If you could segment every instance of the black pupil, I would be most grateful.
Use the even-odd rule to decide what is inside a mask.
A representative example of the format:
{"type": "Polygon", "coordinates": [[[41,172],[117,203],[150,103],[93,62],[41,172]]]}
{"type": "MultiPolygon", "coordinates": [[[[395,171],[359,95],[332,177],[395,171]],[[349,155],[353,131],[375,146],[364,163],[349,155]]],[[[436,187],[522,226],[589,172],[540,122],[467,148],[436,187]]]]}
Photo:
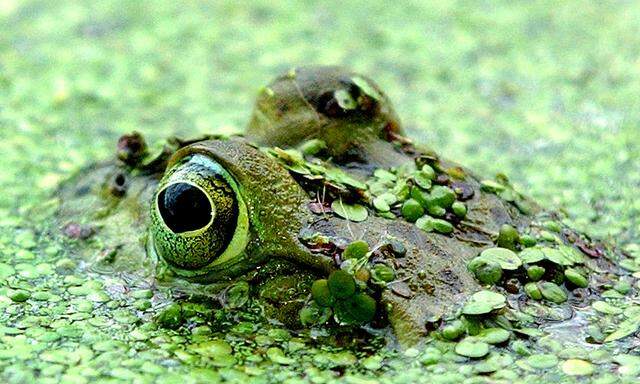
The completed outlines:
{"type": "Polygon", "coordinates": [[[158,205],[160,213],[166,225],[175,233],[179,233],[197,230],[206,226],[211,220],[212,212],[212,208],[209,200],[202,190],[188,183],[176,183],[170,185],[159,193],[158,198],[158,205]]]}

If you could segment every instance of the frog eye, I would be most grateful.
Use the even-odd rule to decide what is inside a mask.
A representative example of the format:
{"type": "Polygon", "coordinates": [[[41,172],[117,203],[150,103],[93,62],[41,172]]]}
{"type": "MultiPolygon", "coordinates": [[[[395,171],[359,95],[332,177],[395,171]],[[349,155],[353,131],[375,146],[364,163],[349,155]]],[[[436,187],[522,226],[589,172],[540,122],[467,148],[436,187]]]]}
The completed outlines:
{"type": "Polygon", "coordinates": [[[154,197],[151,209],[152,223],[151,234],[155,252],[169,264],[183,270],[198,270],[230,260],[243,252],[248,234],[248,223],[247,210],[234,178],[219,164],[207,156],[197,154],[185,158],[173,166],[164,176],[154,197]]]}
{"type": "Polygon", "coordinates": [[[356,112],[365,113],[372,113],[377,105],[376,100],[368,95],[359,85],[349,80],[343,80],[340,87],[333,90],[327,91],[319,95],[312,103],[317,111],[329,117],[339,118],[340,117],[348,117],[356,112]]]}

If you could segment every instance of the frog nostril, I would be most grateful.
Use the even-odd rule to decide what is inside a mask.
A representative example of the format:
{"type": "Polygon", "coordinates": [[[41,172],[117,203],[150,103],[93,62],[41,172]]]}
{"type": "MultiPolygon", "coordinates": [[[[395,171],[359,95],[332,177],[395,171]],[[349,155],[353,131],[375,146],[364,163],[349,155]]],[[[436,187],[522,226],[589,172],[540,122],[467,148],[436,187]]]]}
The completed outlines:
{"type": "Polygon", "coordinates": [[[157,199],[158,209],[163,220],[169,229],[175,233],[180,233],[198,230],[207,226],[211,222],[214,213],[213,208],[209,199],[201,189],[191,184],[182,182],[178,182],[168,186],[159,193],[157,199]]]}
{"type": "Polygon", "coordinates": [[[109,189],[112,195],[118,197],[122,197],[126,193],[127,187],[127,180],[125,175],[121,173],[117,173],[112,179],[110,184],[109,189]]]}

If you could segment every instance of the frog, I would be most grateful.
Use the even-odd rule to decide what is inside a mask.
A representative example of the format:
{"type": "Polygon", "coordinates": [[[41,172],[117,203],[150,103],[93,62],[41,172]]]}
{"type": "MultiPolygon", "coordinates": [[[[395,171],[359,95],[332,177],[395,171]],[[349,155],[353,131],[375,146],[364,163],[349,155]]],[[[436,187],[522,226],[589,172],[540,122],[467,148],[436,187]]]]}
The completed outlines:
{"type": "MultiPolygon", "coordinates": [[[[503,174],[488,181],[455,162],[442,158],[434,149],[410,140],[388,95],[370,77],[335,65],[291,68],[260,89],[243,134],[227,136],[213,134],[187,140],[173,137],[153,152],[139,132],[121,136],[114,158],[87,166],[59,186],[55,196],[59,202],[55,224],[74,244],[74,254],[93,272],[117,274],[133,285],[151,282],[179,287],[192,294],[228,295],[230,287],[244,286],[264,306],[266,315],[290,327],[301,327],[301,313],[323,314],[321,323],[329,322],[332,309],[338,323],[355,315],[357,325],[389,330],[391,337],[403,346],[415,345],[459,312],[462,304],[497,281],[480,276],[469,265],[487,250],[510,250],[511,256],[532,246],[530,232],[540,233],[541,221],[559,222],[559,216],[517,191],[503,174]]],[[[600,250],[584,235],[562,226],[551,239],[592,260],[600,250]]],[[[522,275],[502,279],[500,290],[522,291],[522,275]]]]}

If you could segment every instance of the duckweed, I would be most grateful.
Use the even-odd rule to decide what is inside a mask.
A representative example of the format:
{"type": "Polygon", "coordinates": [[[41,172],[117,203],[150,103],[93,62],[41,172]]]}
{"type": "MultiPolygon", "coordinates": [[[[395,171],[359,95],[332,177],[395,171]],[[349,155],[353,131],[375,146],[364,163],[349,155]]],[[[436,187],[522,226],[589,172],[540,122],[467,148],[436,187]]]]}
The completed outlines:
{"type": "Polygon", "coordinates": [[[457,344],[455,348],[455,352],[460,355],[471,358],[479,358],[483,357],[489,353],[489,346],[487,343],[479,341],[473,341],[473,339],[465,339],[457,344]]]}
{"type": "Polygon", "coordinates": [[[588,279],[575,269],[571,268],[567,268],[564,272],[566,279],[574,285],[580,288],[586,288],[588,285],[588,279]]]}
{"type": "Polygon", "coordinates": [[[424,215],[424,209],[417,200],[413,199],[407,199],[402,206],[402,215],[407,221],[414,222],[424,215]]]}
{"type": "Polygon", "coordinates": [[[353,296],[356,290],[356,286],[355,281],[353,276],[347,272],[342,270],[338,270],[330,274],[327,280],[327,286],[332,296],[341,299],[347,298],[353,296]]]}
{"type": "Polygon", "coordinates": [[[359,240],[351,243],[347,246],[343,252],[343,259],[359,259],[365,257],[369,250],[369,246],[366,241],[359,240]]]}
{"type": "Polygon", "coordinates": [[[567,295],[563,289],[556,284],[552,282],[542,282],[537,284],[539,288],[543,298],[554,303],[559,304],[564,303],[568,299],[567,295]]]}
{"type": "Polygon", "coordinates": [[[332,297],[329,289],[327,279],[320,279],[313,282],[311,289],[312,296],[314,300],[319,306],[326,307],[330,307],[332,304],[332,297]]]}
{"type": "Polygon", "coordinates": [[[505,248],[516,252],[516,246],[519,242],[519,235],[517,230],[512,226],[508,224],[503,224],[500,229],[496,242],[498,247],[505,248]]]}

